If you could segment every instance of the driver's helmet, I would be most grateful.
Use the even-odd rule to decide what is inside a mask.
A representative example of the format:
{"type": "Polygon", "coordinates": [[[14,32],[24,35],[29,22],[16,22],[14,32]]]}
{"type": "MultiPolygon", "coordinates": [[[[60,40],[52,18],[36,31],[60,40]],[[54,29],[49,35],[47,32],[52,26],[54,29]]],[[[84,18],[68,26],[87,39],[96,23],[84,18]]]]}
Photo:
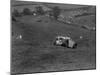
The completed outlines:
{"type": "Polygon", "coordinates": [[[55,43],[56,41],[56,45],[61,45],[62,44],[67,40],[72,39],[70,37],[64,36],[57,36],[56,39],[55,43]]]}

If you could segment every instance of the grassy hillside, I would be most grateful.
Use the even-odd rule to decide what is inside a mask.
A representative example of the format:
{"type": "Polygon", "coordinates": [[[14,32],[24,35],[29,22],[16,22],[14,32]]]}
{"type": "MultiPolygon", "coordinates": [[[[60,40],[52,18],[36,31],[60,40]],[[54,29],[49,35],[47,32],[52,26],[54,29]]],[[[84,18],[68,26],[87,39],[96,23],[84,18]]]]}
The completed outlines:
{"type": "Polygon", "coordinates": [[[88,69],[94,69],[95,67],[95,31],[92,31],[86,30],[82,28],[67,24],[54,20],[44,16],[35,16],[37,17],[31,16],[24,16],[16,19],[19,21],[12,23],[12,30],[14,33],[15,34],[11,37],[14,37],[16,33],[18,35],[22,34],[23,38],[19,40],[17,39],[16,41],[16,37],[13,39],[12,44],[12,73],[25,73],[29,72],[30,73],[35,72],[39,72],[56,71],[70,70],[88,69]],[[70,37],[78,43],[78,45],[77,49],[72,49],[60,47],[53,46],[53,42],[56,36],[59,35],[66,35],[70,32],[71,33],[70,37]],[[80,36],[83,36],[83,39],[79,39],[80,36]]]}
{"type": "MultiPolygon", "coordinates": [[[[61,22],[54,20],[52,20],[47,17],[43,16],[35,17],[35,18],[31,16],[27,16],[23,17],[18,20],[22,21],[17,23],[15,22],[13,26],[15,27],[15,28],[19,28],[19,30],[17,29],[16,30],[16,31],[18,30],[18,33],[21,29],[21,33],[23,37],[23,39],[27,40],[33,42],[31,41],[38,40],[43,42],[47,41],[46,42],[50,40],[53,41],[56,36],[59,35],[68,35],[68,33],[71,33],[70,37],[71,37],[75,40],[77,41],[79,38],[81,36],[89,38],[89,35],[87,35],[91,33],[87,30],[83,29],[79,27],[77,27],[67,24],[65,24],[61,22]]],[[[15,30],[14,28],[12,29],[15,30]]]]}
{"type": "Polygon", "coordinates": [[[96,20],[95,15],[88,15],[90,16],[85,16],[75,17],[73,21],[74,24],[82,25],[86,25],[90,27],[95,27],[96,25],[96,20]]]}

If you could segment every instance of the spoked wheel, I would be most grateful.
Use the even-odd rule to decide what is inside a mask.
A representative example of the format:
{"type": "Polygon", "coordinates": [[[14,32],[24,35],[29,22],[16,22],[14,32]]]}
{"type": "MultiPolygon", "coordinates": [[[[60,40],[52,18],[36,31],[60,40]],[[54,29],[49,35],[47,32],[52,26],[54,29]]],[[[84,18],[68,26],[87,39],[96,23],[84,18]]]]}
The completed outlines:
{"type": "Polygon", "coordinates": [[[75,43],[73,47],[73,48],[77,48],[77,43],[75,43]]]}

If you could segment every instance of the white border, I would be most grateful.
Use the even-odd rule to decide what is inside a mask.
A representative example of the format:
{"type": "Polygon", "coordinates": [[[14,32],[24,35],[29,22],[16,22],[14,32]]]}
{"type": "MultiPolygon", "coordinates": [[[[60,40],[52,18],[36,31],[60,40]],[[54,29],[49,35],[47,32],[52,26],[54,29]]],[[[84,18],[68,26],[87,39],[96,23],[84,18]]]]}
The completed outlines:
{"type": "MultiPolygon", "coordinates": [[[[0,52],[1,50],[0,55],[0,75],[9,75],[10,73],[9,74],[10,70],[10,0],[0,0],[0,52]]],[[[97,27],[96,31],[97,29],[97,69],[95,70],[90,70],[78,71],[74,71],[60,72],[44,73],[30,74],[26,74],[29,75],[76,75],[74,74],[81,75],[86,75],[84,74],[89,75],[99,75],[100,69],[100,49],[99,51],[100,47],[99,49],[100,36],[99,29],[100,31],[99,27],[100,29],[100,21],[99,23],[100,17],[100,0],[27,0],[28,1],[33,1],[46,2],[61,3],[77,4],[92,5],[96,5],[97,7],[97,24],[96,29],[97,27]]],[[[23,0],[25,1],[27,1],[25,0],[23,0]]]]}
{"type": "Polygon", "coordinates": [[[10,70],[10,0],[3,0],[1,1],[0,2],[0,75],[5,75],[9,74],[10,70]]]}
{"type": "Polygon", "coordinates": [[[97,1],[95,0],[18,0],[21,1],[32,1],[41,2],[45,2],[58,3],[64,3],[73,4],[77,4],[90,5],[96,5],[97,1]]]}

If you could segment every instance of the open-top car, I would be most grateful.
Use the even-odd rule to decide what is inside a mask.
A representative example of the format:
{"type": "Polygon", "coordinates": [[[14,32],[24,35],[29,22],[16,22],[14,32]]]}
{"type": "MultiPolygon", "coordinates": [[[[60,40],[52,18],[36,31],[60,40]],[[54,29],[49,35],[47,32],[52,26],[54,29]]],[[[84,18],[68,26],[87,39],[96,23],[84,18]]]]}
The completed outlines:
{"type": "Polygon", "coordinates": [[[69,48],[76,48],[77,47],[77,43],[70,38],[71,37],[65,36],[57,36],[54,42],[54,45],[57,46],[61,46],[69,48]]]}

